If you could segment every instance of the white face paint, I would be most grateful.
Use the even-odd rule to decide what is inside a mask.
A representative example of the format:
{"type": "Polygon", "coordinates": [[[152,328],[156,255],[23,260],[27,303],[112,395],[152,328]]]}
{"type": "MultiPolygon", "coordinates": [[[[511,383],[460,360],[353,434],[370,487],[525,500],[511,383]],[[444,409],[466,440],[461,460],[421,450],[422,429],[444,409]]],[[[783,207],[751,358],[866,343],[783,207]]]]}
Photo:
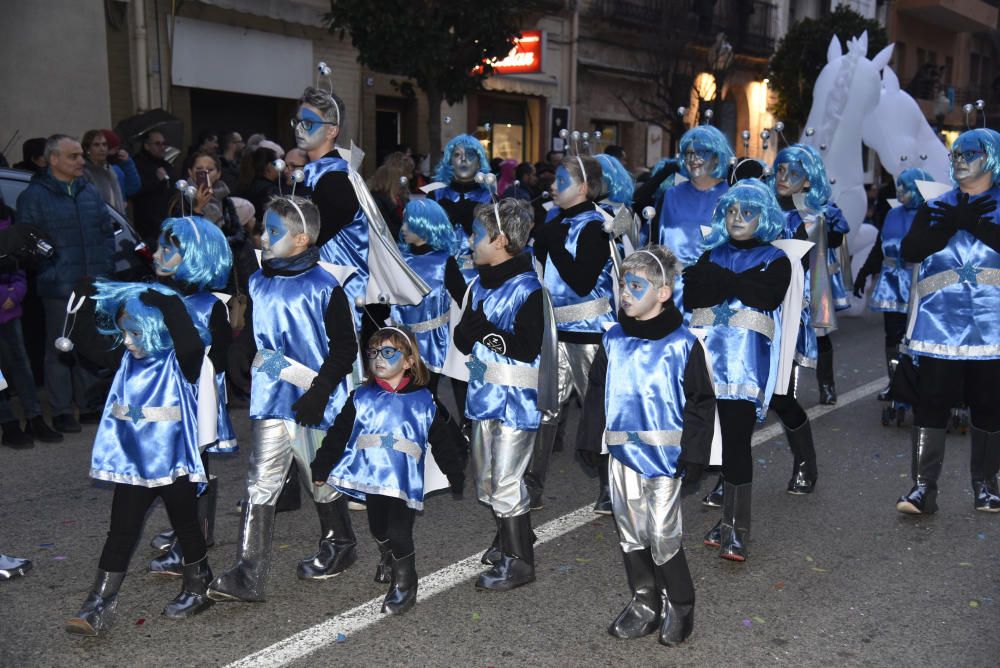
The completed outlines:
{"type": "Polygon", "coordinates": [[[730,239],[737,241],[746,241],[752,238],[756,232],[759,225],[760,213],[749,208],[745,207],[740,207],[737,203],[733,203],[726,211],[726,228],[730,239]]]}
{"type": "Polygon", "coordinates": [[[695,143],[686,150],[683,157],[689,178],[693,180],[699,178],[710,177],[718,165],[718,156],[712,150],[695,143]]]}
{"type": "Polygon", "coordinates": [[[157,276],[162,277],[173,276],[182,262],[183,258],[178,247],[174,244],[172,240],[161,234],[158,243],[158,247],[153,257],[154,263],[154,269],[157,276]]]}
{"type": "Polygon", "coordinates": [[[473,148],[467,148],[460,146],[456,146],[452,153],[450,161],[454,176],[454,180],[460,182],[469,182],[474,180],[476,174],[480,169],[480,159],[477,151],[473,148]]]}
{"type": "Polygon", "coordinates": [[[410,229],[405,221],[402,225],[400,233],[404,243],[414,246],[420,246],[426,244],[426,240],[419,236],[410,229]]]}
{"type": "Polygon", "coordinates": [[[310,151],[322,145],[327,136],[327,128],[333,124],[325,120],[313,109],[305,105],[299,107],[297,118],[293,119],[293,127],[295,131],[297,147],[305,151],[310,151]]]}
{"type": "Polygon", "coordinates": [[[909,189],[902,183],[897,183],[897,198],[904,208],[910,208],[910,204],[914,197],[914,192],[909,189]]]}
{"type": "Polygon", "coordinates": [[[122,333],[124,344],[126,348],[136,359],[140,359],[146,356],[146,353],[142,347],[141,342],[141,331],[132,317],[126,312],[118,319],[118,325],[122,333]]]}
{"type": "Polygon", "coordinates": [[[960,183],[980,177],[985,171],[987,156],[985,152],[974,139],[961,146],[956,143],[950,155],[954,179],[960,183]]]}
{"type": "Polygon", "coordinates": [[[660,289],[654,288],[650,279],[642,271],[627,271],[620,283],[620,292],[621,308],[627,316],[640,320],[646,320],[656,316],[662,311],[662,303],[659,298],[660,289]]]}
{"type": "Polygon", "coordinates": [[[287,227],[283,218],[273,211],[265,211],[263,222],[264,230],[261,238],[262,260],[289,257],[296,253],[293,236],[287,227]]]}

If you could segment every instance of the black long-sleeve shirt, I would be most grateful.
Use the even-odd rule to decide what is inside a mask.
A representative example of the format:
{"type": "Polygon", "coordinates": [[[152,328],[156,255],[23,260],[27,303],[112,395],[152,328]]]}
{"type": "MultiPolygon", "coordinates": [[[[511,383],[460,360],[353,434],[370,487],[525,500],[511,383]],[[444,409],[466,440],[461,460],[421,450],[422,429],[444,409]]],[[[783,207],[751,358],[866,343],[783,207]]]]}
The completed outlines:
{"type": "MultiPolygon", "coordinates": [[[[456,303],[461,304],[467,288],[467,284],[453,256],[449,256],[446,262],[444,281],[445,288],[456,303]]],[[[420,246],[411,246],[409,251],[415,255],[421,255],[434,251],[429,245],[424,244],[420,246]]]]}
{"type": "Polygon", "coordinates": [[[658,191],[663,182],[671,175],[679,172],[679,166],[671,161],[665,165],[645,182],[635,188],[633,195],[633,211],[641,216],[642,210],[647,206],[655,206],[658,191]]]}
{"type": "MultiPolygon", "coordinates": [[[[312,191],[312,200],[320,211],[320,230],[315,246],[321,247],[341,230],[353,221],[360,205],[349,178],[346,172],[332,171],[323,175],[316,183],[312,191]]],[[[340,154],[335,149],[323,157],[339,158],[340,154]]]]}
{"type": "MultiPolygon", "coordinates": [[[[748,306],[766,311],[773,310],[780,306],[787,291],[791,276],[791,265],[787,257],[782,257],[773,261],[766,267],[753,267],[743,272],[737,273],[715,265],[714,269],[717,280],[696,280],[685,275],[684,291],[683,295],[685,309],[690,309],[709,307],[719,304],[731,297],[735,297],[748,306]]],[[[735,247],[747,249],[762,245],[761,241],[754,239],[744,241],[730,241],[735,247]]],[[[710,262],[710,251],[706,251],[699,259],[696,265],[704,265],[710,262]]]]}

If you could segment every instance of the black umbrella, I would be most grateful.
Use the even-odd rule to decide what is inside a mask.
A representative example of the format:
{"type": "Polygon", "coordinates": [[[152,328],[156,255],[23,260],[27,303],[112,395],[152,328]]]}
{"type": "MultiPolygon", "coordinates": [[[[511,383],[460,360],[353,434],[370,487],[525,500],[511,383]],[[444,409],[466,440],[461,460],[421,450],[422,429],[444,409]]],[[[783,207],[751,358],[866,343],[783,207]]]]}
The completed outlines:
{"type": "Polygon", "coordinates": [[[166,111],[158,108],[124,119],[116,125],[115,131],[130,150],[136,151],[141,148],[140,143],[142,134],[154,129],[162,133],[167,144],[178,149],[183,146],[184,132],[184,125],[182,121],[166,111]]]}

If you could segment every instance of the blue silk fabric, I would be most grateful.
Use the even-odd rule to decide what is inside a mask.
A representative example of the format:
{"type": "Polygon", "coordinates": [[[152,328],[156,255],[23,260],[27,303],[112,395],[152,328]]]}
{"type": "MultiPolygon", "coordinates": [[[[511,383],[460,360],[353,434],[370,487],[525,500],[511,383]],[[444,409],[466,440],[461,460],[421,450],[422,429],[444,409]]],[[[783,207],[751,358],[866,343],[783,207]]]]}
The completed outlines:
{"type": "Polygon", "coordinates": [[[683,380],[690,352],[694,345],[698,345],[696,336],[683,324],[662,339],[650,340],[627,336],[617,323],[602,338],[608,361],[605,404],[607,431],[628,433],[628,438],[625,444],[608,446],[609,454],[622,463],[647,478],[662,476],[676,477],[685,404],[683,380]],[[672,432],[669,445],[656,445],[644,442],[641,432],[672,432]]]}
{"type": "Polygon", "coordinates": [[[358,388],[353,395],[356,419],[344,454],[331,473],[327,482],[350,496],[363,500],[368,493],[403,499],[410,508],[422,511],[424,494],[424,469],[429,431],[435,417],[436,407],[431,392],[425,388],[405,393],[389,392],[375,385],[366,384],[358,388]],[[404,439],[420,447],[419,457],[392,447],[397,439],[404,439]],[[379,436],[379,444],[359,448],[359,438],[362,434],[379,436]]]}
{"type": "MultiPolygon", "coordinates": [[[[684,267],[694,264],[703,253],[703,237],[701,226],[711,226],[714,211],[720,197],[728,191],[729,185],[725,180],[705,191],[698,190],[689,180],[666,190],[664,194],[659,214],[659,239],[654,242],[669,247],[684,267]]],[[[673,299],[678,308],[683,311],[683,275],[678,271],[675,279],[673,299]]]]}
{"type": "Polygon", "coordinates": [[[185,379],[172,350],[166,356],[137,358],[126,351],[112,384],[93,445],[90,477],[100,480],[147,487],[165,486],[186,475],[193,482],[208,482],[201,460],[198,439],[196,386],[185,379]],[[174,408],[179,410],[180,420],[160,421],[143,418],[141,409],[174,408]],[[111,412],[115,403],[130,409],[131,417],[117,418],[111,412]]]}
{"type": "MultiPolygon", "coordinates": [[[[829,266],[836,267],[830,270],[831,291],[833,298],[835,311],[841,311],[850,308],[850,302],[848,293],[846,289],[840,262],[840,248],[827,248],[829,266]]],[[[846,243],[846,235],[850,229],[848,222],[839,208],[835,204],[829,203],[823,216],[828,231],[839,232],[845,235],[844,243],[846,243]]]]}
{"type": "MultiPolygon", "coordinates": [[[[818,355],[818,347],[816,331],[811,325],[810,286],[810,273],[807,268],[804,275],[804,281],[802,308],[796,346],[795,361],[799,365],[811,368],[816,368],[818,355]]],[[[780,238],[794,240],[797,229],[803,224],[798,210],[793,209],[785,212],[786,224],[780,238]]],[[[814,253],[811,249],[808,253],[814,253]]]]}
{"type": "Polygon", "coordinates": [[[901,206],[892,209],[886,214],[881,233],[884,260],[880,273],[870,294],[869,307],[871,311],[906,313],[908,309],[912,271],[912,265],[903,262],[900,256],[901,241],[908,233],[917,209],[907,209],[901,206]]]}
{"type": "MultiPolygon", "coordinates": [[[[748,400],[756,405],[759,419],[763,421],[775,385],[780,346],[780,307],[773,311],[763,311],[746,306],[738,298],[732,297],[711,309],[716,314],[714,323],[707,326],[704,341],[709,354],[712,375],[717,399],[748,400]],[[754,330],[726,324],[727,316],[744,309],[763,314],[774,320],[773,340],[754,330]]],[[[747,249],[739,249],[728,243],[711,250],[709,258],[713,262],[739,274],[762,263],[768,266],[774,261],[785,256],[782,251],[770,244],[747,249]]]]}
{"type": "MultiPolygon", "coordinates": [[[[605,331],[604,325],[615,322],[614,309],[614,290],[612,274],[613,265],[610,256],[606,262],[593,289],[585,295],[579,295],[564,281],[549,254],[546,258],[544,273],[544,282],[549,291],[554,309],[581,304],[604,298],[609,304],[607,312],[590,318],[564,322],[557,322],[556,326],[559,331],[601,333],[605,331]]],[[[557,224],[568,224],[570,229],[565,242],[566,249],[575,260],[579,238],[584,228],[596,221],[598,225],[603,225],[604,218],[596,208],[566,219],[557,224]]]]}
{"type": "Polygon", "coordinates": [[[401,254],[406,264],[422,278],[431,290],[418,305],[392,305],[391,315],[394,322],[410,327],[443,318],[444,322],[429,330],[420,326],[421,331],[414,331],[420,355],[426,365],[431,371],[440,372],[443,366],[449,346],[449,326],[447,318],[451,303],[451,298],[445,286],[445,270],[449,254],[445,251],[433,251],[422,254],[414,254],[407,249],[402,249],[401,254]]]}
{"type": "MultiPolygon", "coordinates": [[[[253,331],[258,351],[275,351],[315,371],[319,370],[329,351],[329,341],[325,326],[324,317],[333,291],[338,285],[337,280],[321,267],[316,266],[304,272],[293,276],[279,276],[267,277],[260,270],[250,277],[249,290],[253,305],[253,331]]],[[[295,420],[291,405],[304,394],[305,390],[258,368],[252,368],[250,418],[255,420],[270,419],[295,420]]],[[[347,398],[348,387],[346,377],[337,384],[328,402],[322,423],[314,429],[327,430],[347,398]]]]}
{"type": "MultiPolygon", "coordinates": [[[[456,252],[454,256],[467,283],[474,279],[477,274],[472,258],[471,249],[469,243],[469,237],[460,223],[452,220],[456,243],[456,252]]],[[[437,202],[447,201],[455,203],[465,200],[480,203],[487,203],[492,201],[490,190],[486,186],[481,186],[468,192],[460,192],[448,186],[435,190],[430,194],[437,202]]]]}
{"type": "MultiPolygon", "coordinates": [[[[230,453],[238,451],[235,431],[227,407],[228,403],[225,378],[225,369],[215,374],[218,405],[217,443],[207,448],[206,452],[218,454],[223,453],[230,453]]],[[[215,305],[221,301],[213,294],[209,292],[204,292],[185,296],[184,300],[188,311],[197,323],[203,327],[205,331],[211,332],[209,324],[211,315],[215,305]]]]}
{"type": "MultiPolygon", "coordinates": [[[[961,359],[980,360],[1000,358],[1000,290],[996,270],[1000,268],[1000,255],[966,231],[958,230],[943,249],[931,255],[920,264],[917,285],[910,288],[918,291],[918,299],[912,319],[907,348],[915,354],[944,359],[961,359]],[[933,283],[957,274],[958,281],[935,290],[922,289],[922,281],[929,280],[933,283]]],[[[953,190],[932,201],[954,204],[958,190],[953,190]]],[[[1000,201],[1000,188],[995,186],[984,194],[1000,201]]],[[[994,224],[1000,224],[1000,211],[987,214],[994,224]]]]}
{"type": "MultiPolygon", "coordinates": [[[[540,362],[540,355],[529,364],[498,354],[477,341],[474,345],[470,357],[470,376],[465,411],[466,418],[479,421],[495,419],[512,428],[527,431],[537,431],[541,417],[536,389],[488,383],[474,369],[483,365],[499,364],[538,369],[540,362]]],[[[516,317],[521,307],[531,294],[541,289],[541,284],[534,272],[526,272],[512,277],[496,289],[484,288],[478,279],[473,281],[466,309],[478,308],[482,303],[485,315],[489,321],[502,330],[509,333],[513,332],[516,317]]]]}

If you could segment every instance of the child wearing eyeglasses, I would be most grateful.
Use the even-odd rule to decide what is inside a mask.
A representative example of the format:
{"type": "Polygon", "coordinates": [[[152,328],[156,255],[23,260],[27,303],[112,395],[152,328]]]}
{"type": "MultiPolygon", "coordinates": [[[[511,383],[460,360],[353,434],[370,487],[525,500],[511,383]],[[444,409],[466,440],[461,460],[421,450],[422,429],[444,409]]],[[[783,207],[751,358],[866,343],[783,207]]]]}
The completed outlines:
{"type": "Polygon", "coordinates": [[[391,583],[380,610],[389,614],[404,614],[416,603],[417,581],[413,527],[416,513],[424,508],[424,470],[429,448],[433,448],[433,457],[447,477],[453,494],[461,496],[467,453],[465,442],[457,425],[427,387],[430,374],[421,357],[413,334],[395,327],[385,327],[371,335],[364,352],[368,362],[368,381],[352,393],[329,430],[311,465],[312,479],[317,487],[331,486],[343,493],[366,502],[370,530],[377,543],[381,557],[374,576],[376,582],[391,583]]]}

